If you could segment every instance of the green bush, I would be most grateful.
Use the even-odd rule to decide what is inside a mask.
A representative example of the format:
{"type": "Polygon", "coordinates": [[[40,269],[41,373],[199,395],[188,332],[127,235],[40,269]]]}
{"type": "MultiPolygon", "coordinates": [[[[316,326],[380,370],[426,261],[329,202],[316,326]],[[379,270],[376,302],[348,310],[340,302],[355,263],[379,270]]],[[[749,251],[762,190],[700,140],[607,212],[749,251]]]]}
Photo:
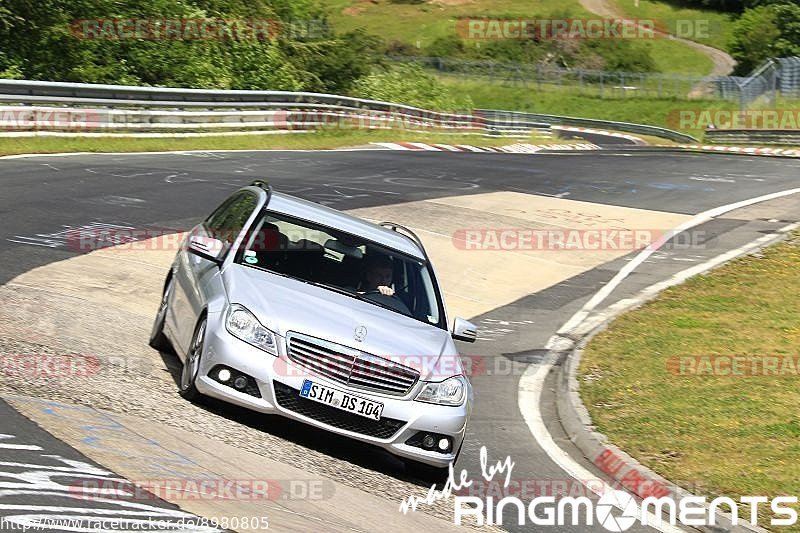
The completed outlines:
{"type": "Polygon", "coordinates": [[[362,34],[337,35],[331,30],[314,0],[77,0],[2,0],[0,9],[0,75],[40,80],[231,89],[292,90],[346,92],[355,80],[367,74],[379,61],[375,41],[362,34]],[[293,23],[320,21],[316,35],[292,35],[284,32],[262,39],[179,40],[119,39],[87,39],[76,36],[70,24],[79,19],[134,19],[147,17],[159,19],[178,18],[266,19],[275,21],[279,28],[291,28],[293,23]]]}
{"type": "Polygon", "coordinates": [[[736,74],[746,75],[768,58],[800,55],[800,6],[792,3],[777,3],[758,7],[751,9],[747,9],[735,23],[731,42],[729,47],[732,55],[737,61],[736,74]]]}
{"type": "Polygon", "coordinates": [[[602,59],[601,70],[625,72],[651,72],[656,71],[656,64],[648,49],[637,42],[618,40],[597,40],[584,43],[584,49],[590,50],[602,59]]]}
{"type": "Polygon", "coordinates": [[[401,64],[386,70],[381,70],[357,80],[351,91],[351,95],[362,98],[394,102],[422,108],[447,111],[467,111],[472,109],[473,105],[470,98],[459,94],[449,89],[421,67],[413,64],[401,64]]]}
{"type": "Polygon", "coordinates": [[[796,3],[785,3],[775,5],[776,21],[780,36],[774,45],[775,55],[781,57],[796,56],[800,56],[800,6],[796,3]]]}
{"type": "Polygon", "coordinates": [[[435,57],[482,60],[531,64],[540,63],[554,63],[560,66],[615,71],[638,72],[651,72],[657,69],[656,64],[648,49],[640,43],[620,40],[563,40],[555,39],[545,40],[529,39],[507,40],[495,40],[484,42],[478,46],[474,43],[468,43],[452,35],[435,39],[425,50],[425,55],[435,57]]]}

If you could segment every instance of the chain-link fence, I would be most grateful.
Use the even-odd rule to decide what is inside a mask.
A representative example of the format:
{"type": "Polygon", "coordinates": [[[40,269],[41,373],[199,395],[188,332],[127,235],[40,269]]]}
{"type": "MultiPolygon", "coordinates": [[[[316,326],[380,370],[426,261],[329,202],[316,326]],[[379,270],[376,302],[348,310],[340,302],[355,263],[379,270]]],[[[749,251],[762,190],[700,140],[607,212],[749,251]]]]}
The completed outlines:
{"type": "Polygon", "coordinates": [[[434,57],[403,56],[392,58],[400,62],[419,64],[435,71],[439,76],[465,79],[476,79],[509,85],[520,85],[541,90],[573,91],[577,93],[612,98],[644,97],[701,100],[730,100],[748,103],[765,94],[778,94],[788,97],[800,97],[800,58],[786,58],[768,61],[769,67],[763,67],[748,77],[705,77],[673,74],[609,72],[585,69],[566,69],[551,65],[469,60],[434,57]]]}
{"type": "Polygon", "coordinates": [[[778,90],[782,96],[793,98],[800,98],[800,57],[790,57],[788,58],[781,58],[777,60],[780,66],[780,70],[778,80],[778,90]]]}

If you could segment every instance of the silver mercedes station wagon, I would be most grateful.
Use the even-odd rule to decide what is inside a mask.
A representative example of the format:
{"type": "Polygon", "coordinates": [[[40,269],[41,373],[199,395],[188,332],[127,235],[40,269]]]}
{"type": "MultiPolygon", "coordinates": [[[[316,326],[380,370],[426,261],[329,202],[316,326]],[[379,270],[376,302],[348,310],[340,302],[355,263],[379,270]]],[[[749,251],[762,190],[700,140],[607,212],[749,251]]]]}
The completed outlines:
{"type": "Polygon", "coordinates": [[[408,468],[427,476],[442,476],[461,450],[474,396],[453,339],[474,343],[477,333],[474,325],[457,317],[449,330],[446,311],[432,266],[421,242],[410,230],[394,223],[375,224],[318,204],[273,191],[264,181],[256,181],[225,200],[208,218],[188,233],[164,282],[163,297],[151,332],[150,346],[163,351],[174,350],[183,363],[179,394],[192,401],[206,395],[263,413],[276,414],[384,448],[404,460],[408,468]]]}

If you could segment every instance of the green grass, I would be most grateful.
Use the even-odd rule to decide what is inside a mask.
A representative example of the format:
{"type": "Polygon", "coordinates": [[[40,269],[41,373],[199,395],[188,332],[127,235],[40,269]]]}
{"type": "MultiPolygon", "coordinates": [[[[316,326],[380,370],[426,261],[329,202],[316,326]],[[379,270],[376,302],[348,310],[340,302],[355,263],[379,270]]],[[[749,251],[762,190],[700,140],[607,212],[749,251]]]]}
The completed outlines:
{"type": "Polygon", "coordinates": [[[323,131],[311,133],[275,135],[219,136],[184,138],[130,138],[108,137],[75,138],[65,137],[0,137],[0,155],[8,155],[32,153],[87,152],[127,152],[150,151],[283,149],[330,149],[363,145],[373,142],[392,142],[403,141],[454,144],[467,144],[479,146],[501,146],[518,142],[547,143],[562,142],[547,138],[532,136],[527,139],[488,137],[480,135],[469,135],[360,130],[356,131],[323,131]]]}
{"type": "Polygon", "coordinates": [[[706,55],[678,41],[663,39],[649,39],[639,42],[644,46],[648,48],[656,66],[656,71],[671,74],[680,74],[698,76],[705,76],[713,70],[713,61],[706,55]]]}
{"type": "Polygon", "coordinates": [[[741,355],[746,356],[797,356],[800,339],[800,287],[796,280],[800,264],[800,239],[796,233],[790,241],[766,249],[761,257],[745,257],[664,292],[656,300],[615,320],[610,327],[592,340],[584,352],[579,371],[580,393],[598,429],[618,446],[661,475],[708,495],[794,495],[800,493],[800,414],[797,407],[800,402],[799,373],[781,376],[701,376],[681,373],[676,363],[682,357],[741,355]]]}
{"type": "Polygon", "coordinates": [[[635,5],[637,0],[616,0],[617,7],[629,18],[655,20],[659,28],[663,28],[667,32],[720,49],[725,50],[730,38],[733,24],[733,20],[730,15],[713,11],[679,7],[662,1],[652,0],[638,0],[639,6],[635,5]]]}
{"type": "MultiPolygon", "coordinates": [[[[420,4],[409,4],[393,3],[389,0],[322,0],[330,10],[330,20],[336,28],[343,31],[362,28],[373,34],[381,36],[386,42],[397,41],[424,48],[437,38],[455,35],[458,17],[464,17],[587,18],[596,17],[583,8],[577,0],[476,0],[464,2],[457,0],[434,3],[430,1],[420,4]]],[[[656,69],[661,72],[706,75],[712,70],[712,62],[705,55],[683,44],[665,39],[642,41],[650,50],[656,65],[656,69]]]]}
{"type": "Polygon", "coordinates": [[[438,5],[432,2],[417,4],[392,3],[388,0],[379,0],[375,2],[358,0],[323,0],[322,4],[330,8],[332,22],[337,29],[346,30],[362,28],[389,41],[396,40],[424,47],[432,43],[436,38],[455,35],[458,17],[473,17],[492,16],[537,18],[552,17],[588,17],[592,15],[582,8],[577,0],[501,0],[445,1],[438,5]]]}
{"type": "MultiPolygon", "coordinates": [[[[678,129],[678,125],[670,121],[670,115],[684,109],[700,110],[705,109],[737,109],[737,102],[695,100],[691,101],[675,99],[638,97],[632,96],[624,98],[602,98],[591,95],[583,95],[575,90],[564,88],[557,90],[540,90],[534,85],[491,83],[486,81],[455,78],[441,78],[443,82],[454,90],[471,97],[476,108],[490,108],[511,110],[628,122],[678,129]]],[[[702,130],[689,130],[684,131],[696,137],[702,135],[702,130]]]]}

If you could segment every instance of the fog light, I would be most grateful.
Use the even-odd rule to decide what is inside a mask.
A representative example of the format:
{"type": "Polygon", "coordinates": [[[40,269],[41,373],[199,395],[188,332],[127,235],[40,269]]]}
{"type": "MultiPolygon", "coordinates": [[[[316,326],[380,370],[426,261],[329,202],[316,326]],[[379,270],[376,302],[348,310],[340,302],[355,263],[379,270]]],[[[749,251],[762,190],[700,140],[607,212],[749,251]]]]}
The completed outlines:
{"type": "Polygon", "coordinates": [[[447,450],[450,446],[450,443],[448,438],[443,438],[439,440],[438,445],[439,449],[443,452],[447,450]]]}
{"type": "Polygon", "coordinates": [[[427,449],[431,449],[435,448],[436,440],[434,436],[430,434],[426,434],[423,438],[422,440],[422,444],[423,448],[427,449]]]}
{"type": "Polygon", "coordinates": [[[227,369],[221,369],[218,373],[218,377],[219,381],[223,382],[227,382],[231,377],[231,372],[227,369]]]}
{"type": "Polygon", "coordinates": [[[247,385],[247,378],[243,376],[239,376],[237,377],[236,377],[233,383],[234,387],[239,390],[243,390],[247,385]]]}

